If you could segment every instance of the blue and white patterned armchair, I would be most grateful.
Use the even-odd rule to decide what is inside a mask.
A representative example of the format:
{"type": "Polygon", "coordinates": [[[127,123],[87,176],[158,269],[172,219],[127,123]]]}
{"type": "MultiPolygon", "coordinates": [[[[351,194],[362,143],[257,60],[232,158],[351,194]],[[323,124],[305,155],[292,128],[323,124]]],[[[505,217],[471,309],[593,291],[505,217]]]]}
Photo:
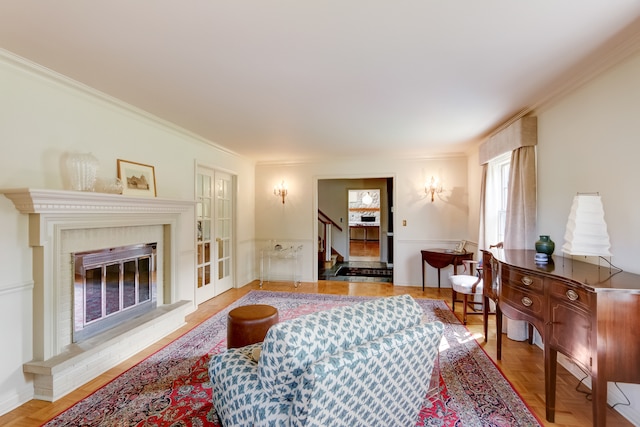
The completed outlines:
{"type": "Polygon", "coordinates": [[[443,324],[439,322],[422,323],[422,308],[409,296],[404,295],[374,300],[315,313],[279,323],[270,328],[263,343],[228,350],[212,357],[209,368],[213,389],[213,403],[223,426],[415,426],[419,412],[427,392],[443,331],[443,324]],[[252,359],[252,355],[257,348],[261,349],[258,363],[252,359]]]}

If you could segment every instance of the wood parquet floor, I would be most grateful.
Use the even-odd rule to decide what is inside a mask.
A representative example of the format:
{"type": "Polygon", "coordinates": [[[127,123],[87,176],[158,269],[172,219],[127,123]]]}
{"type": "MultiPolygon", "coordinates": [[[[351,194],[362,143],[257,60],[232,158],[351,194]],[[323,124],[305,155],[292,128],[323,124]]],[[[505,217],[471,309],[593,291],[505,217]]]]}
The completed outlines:
{"type": "Polygon", "coordinates": [[[380,258],[380,246],[379,241],[365,240],[350,240],[349,257],[350,261],[357,261],[361,260],[368,261],[378,261],[380,258]]]}
{"type": "MultiPolygon", "coordinates": [[[[563,368],[558,366],[556,417],[556,423],[550,423],[545,420],[544,390],[544,371],[542,350],[525,342],[518,342],[507,339],[503,340],[503,361],[496,361],[496,337],[494,319],[490,319],[489,338],[487,343],[483,342],[481,316],[470,316],[467,326],[487,353],[495,362],[524,400],[545,426],[583,427],[592,425],[591,410],[591,402],[586,399],[585,395],[575,390],[578,380],[563,368]]],[[[230,290],[200,305],[197,311],[188,316],[186,325],[157,343],[66,396],[53,403],[33,400],[0,417],[0,425],[15,427],[31,427],[40,425],[91,393],[146,357],[155,352],[250,291],[259,288],[259,282],[255,281],[241,288],[230,290]]],[[[326,281],[319,281],[315,283],[302,283],[295,289],[291,283],[279,282],[269,282],[264,288],[268,290],[307,293],[372,296],[378,297],[402,294],[409,294],[416,298],[428,298],[443,299],[450,304],[451,298],[450,289],[426,288],[424,292],[418,287],[402,287],[387,283],[357,283],[326,281]]],[[[607,410],[607,426],[612,427],[625,427],[633,425],[612,408],[607,410]]],[[[456,304],[456,312],[461,319],[461,304],[456,304]]]]}

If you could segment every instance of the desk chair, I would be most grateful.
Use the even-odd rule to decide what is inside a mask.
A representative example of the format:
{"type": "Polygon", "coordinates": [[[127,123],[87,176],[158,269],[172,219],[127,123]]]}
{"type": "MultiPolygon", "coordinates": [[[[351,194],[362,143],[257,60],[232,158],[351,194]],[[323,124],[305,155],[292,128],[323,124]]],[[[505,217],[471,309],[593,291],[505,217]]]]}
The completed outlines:
{"type": "Polygon", "coordinates": [[[467,314],[483,314],[483,290],[482,267],[478,261],[468,260],[464,260],[465,271],[469,271],[469,274],[452,275],[449,277],[452,288],[452,307],[455,312],[455,302],[463,302],[463,324],[467,324],[467,314]],[[463,294],[463,300],[458,300],[458,294],[463,294]],[[472,312],[467,312],[470,305],[472,312]],[[476,266],[474,275],[473,270],[474,264],[476,266]],[[470,294],[472,297],[470,302],[469,299],[470,294]]]}

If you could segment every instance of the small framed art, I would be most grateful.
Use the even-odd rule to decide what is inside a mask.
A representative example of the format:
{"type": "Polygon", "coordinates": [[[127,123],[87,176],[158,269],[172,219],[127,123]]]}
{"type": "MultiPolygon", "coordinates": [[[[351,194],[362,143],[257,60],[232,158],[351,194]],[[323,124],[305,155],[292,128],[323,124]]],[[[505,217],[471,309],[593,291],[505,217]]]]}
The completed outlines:
{"type": "Polygon", "coordinates": [[[461,240],[456,246],[454,250],[454,253],[464,253],[466,252],[465,248],[466,242],[465,240],[461,240]]]}
{"type": "Polygon", "coordinates": [[[117,159],[117,168],[118,178],[122,181],[123,187],[122,195],[128,195],[142,197],[157,197],[156,186],[155,171],[153,166],[125,160],[117,159]]]}

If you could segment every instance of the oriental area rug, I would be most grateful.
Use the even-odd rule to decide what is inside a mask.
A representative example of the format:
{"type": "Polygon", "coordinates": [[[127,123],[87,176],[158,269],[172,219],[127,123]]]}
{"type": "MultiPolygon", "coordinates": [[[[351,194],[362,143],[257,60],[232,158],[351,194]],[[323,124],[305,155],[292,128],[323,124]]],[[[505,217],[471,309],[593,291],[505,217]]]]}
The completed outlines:
{"type": "MultiPolygon", "coordinates": [[[[116,378],[106,385],[49,421],[43,426],[167,426],[220,426],[212,401],[211,386],[207,370],[210,356],[226,350],[226,321],[228,312],[238,306],[250,304],[267,304],[278,308],[280,321],[317,311],[359,302],[371,298],[361,297],[266,291],[252,291],[116,378]]],[[[472,427],[477,426],[540,426],[539,422],[492,361],[442,300],[415,299],[424,311],[424,321],[438,320],[446,324],[440,351],[438,369],[432,381],[436,385],[425,398],[416,426],[472,427]]]]}

